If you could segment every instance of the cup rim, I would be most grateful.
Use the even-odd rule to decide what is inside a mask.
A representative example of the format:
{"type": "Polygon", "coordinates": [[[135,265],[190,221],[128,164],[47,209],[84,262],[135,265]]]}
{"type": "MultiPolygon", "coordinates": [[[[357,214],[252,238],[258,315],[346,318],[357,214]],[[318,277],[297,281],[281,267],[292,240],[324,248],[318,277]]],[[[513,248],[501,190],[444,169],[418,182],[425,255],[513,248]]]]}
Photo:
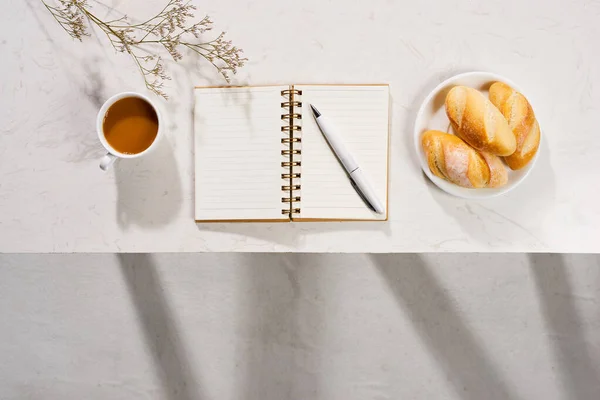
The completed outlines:
{"type": "Polygon", "coordinates": [[[156,105],[149,97],[137,92],[121,92],[112,96],[104,102],[97,115],[97,133],[100,141],[106,150],[109,153],[120,158],[136,158],[141,156],[150,151],[157,143],[162,131],[162,117],[156,105]],[[145,101],[151,105],[157,116],[158,122],[158,129],[154,141],[142,152],[134,154],[127,154],[119,152],[110,145],[106,139],[103,130],[103,124],[106,113],[113,104],[122,99],[129,97],[136,97],[145,101]]]}

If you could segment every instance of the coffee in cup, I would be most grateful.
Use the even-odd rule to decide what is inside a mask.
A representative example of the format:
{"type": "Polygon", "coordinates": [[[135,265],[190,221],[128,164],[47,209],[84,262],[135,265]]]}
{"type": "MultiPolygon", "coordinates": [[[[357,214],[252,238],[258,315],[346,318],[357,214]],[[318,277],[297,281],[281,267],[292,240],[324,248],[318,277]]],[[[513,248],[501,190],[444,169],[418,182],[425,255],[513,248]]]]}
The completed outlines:
{"type": "Polygon", "coordinates": [[[129,92],[115,95],[103,105],[98,116],[98,132],[100,140],[108,152],[99,165],[103,170],[107,170],[117,158],[133,158],[141,156],[151,149],[158,139],[161,128],[159,112],[150,100],[143,95],[129,92]]]}

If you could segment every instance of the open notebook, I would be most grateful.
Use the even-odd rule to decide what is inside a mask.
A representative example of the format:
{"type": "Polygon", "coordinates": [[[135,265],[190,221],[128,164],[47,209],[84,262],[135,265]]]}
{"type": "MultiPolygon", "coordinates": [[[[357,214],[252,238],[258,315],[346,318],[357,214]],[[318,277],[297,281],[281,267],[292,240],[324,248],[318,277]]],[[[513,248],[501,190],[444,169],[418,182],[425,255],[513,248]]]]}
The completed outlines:
{"type": "Polygon", "coordinates": [[[224,88],[195,88],[195,218],[197,222],[292,221],[387,220],[389,116],[389,85],[289,85],[283,86],[232,87],[224,88]],[[343,168],[328,145],[309,110],[311,102],[337,126],[348,148],[370,179],[373,188],[385,206],[385,214],[376,214],[367,207],[352,186],[343,168]]]}

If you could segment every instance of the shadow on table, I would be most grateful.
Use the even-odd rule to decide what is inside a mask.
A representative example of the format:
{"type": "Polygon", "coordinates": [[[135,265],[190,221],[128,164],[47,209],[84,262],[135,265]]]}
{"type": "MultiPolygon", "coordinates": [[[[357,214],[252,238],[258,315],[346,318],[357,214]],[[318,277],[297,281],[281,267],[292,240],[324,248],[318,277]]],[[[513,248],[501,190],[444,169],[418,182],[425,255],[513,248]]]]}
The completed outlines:
{"type": "MultiPolygon", "coordinates": [[[[38,117],[41,121],[38,128],[52,130],[52,134],[40,135],[36,140],[35,147],[59,148],[65,150],[59,157],[66,162],[75,163],[100,159],[105,152],[97,137],[95,123],[96,114],[99,108],[98,104],[104,96],[106,77],[103,73],[107,70],[105,61],[95,56],[88,57],[88,53],[77,52],[75,44],[63,48],[64,42],[53,37],[46,28],[55,26],[58,24],[39,0],[27,0],[23,2],[33,20],[24,15],[24,23],[34,23],[31,29],[39,31],[40,50],[30,55],[37,68],[40,68],[38,58],[53,62],[62,68],[55,68],[56,74],[62,75],[55,80],[62,82],[66,79],[69,85],[56,89],[56,82],[46,80],[35,88],[42,97],[52,95],[53,101],[49,102],[44,108],[38,111],[38,117]],[[82,101],[82,95],[90,102],[82,101]],[[60,132],[59,136],[53,131],[60,132]]],[[[18,35],[8,35],[8,42],[21,41],[20,47],[29,45],[18,35]]],[[[19,80],[29,80],[21,66],[19,80]]],[[[37,73],[29,71],[28,75],[37,73]]]]}
{"type": "Polygon", "coordinates": [[[117,186],[117,221],[120,227],[127,228],[131,225],[152,228],[159,228],[171,222],[178,214],[182,205],[182,189],[174,153],[167,138],[163,137],[154,150],[140,158],[118,160],[114,167],[115,179],[117,186]]]}
{"type": "Polygon", "coordinates": [[[145,343],[153,359],[153,366],[165,392],[167,400],[196,400],[206,398],[202,395],[201,382],[196,381],[197,374],[193,369],[187,356],[188,352],[182,339],[176,322],[173,317],[174,313],[165,294],[154,262],[150,254],[120,254],[117,255],[123,277],[131,300],[136,311],[145,343]]]}
{"type": "MultiPolygon", "coordinates": [[[[554,352],[554,356],[565,393],[565,398],[576,400],[584,400],[598,398],[600,391],[600,371],[597,360],[592,358],[593,351],[582,328],[586,319],[582,317],[575,303],[577,296],[569,279],[569,269],[562,254],[529,254],[530,267],[540,300],[540,307],[547,326],[548,338],[550,345],[554,352]]],[[[581,257],[596,257],[596,262],[600,261],[600,256],[577,256],[581,257]]],[[[597,327],[594,332],[598,334],[597,327]]]]}
{"type": "Polygon", "coordinates": [[[503,373],[494,363],[493,356],[480,340],[471,332],[467,322],[463,319],[453,300],[431,271],[431,267],[418,255],[370,255],[371,260],[388,285],[401,309],[406,311],[419,336],[453,386],[458,397],[468,400],[493,399],[519,399],[520,397],[512,390],[503,373]]]}
{"type": "Polygon", "coordinates": [[[236,398],[246,400],[293,399],[320,398],[321,380],[327,378],[322,375],[321,347],[326,324],[325,311],[325,296],[320,291],[319,279],[320,267],[317,262],[319,256],[287,254],[253,254],[245,257],[244,272],[237,288],[240,299],[239,323],[240,341],[236,344],[237,352],[242,361],[239,391],[236,398]]]}
{"type": "Polygon", "coordinates": [[[389,222],[328,222],[324,223],[310,222],[253,223],[196,223],[197,229],[203,231],[219,232],[238,235],[242,238],[246,237],[250,237],[290,247],[301,246],[304,240],[313,236],[325,233],[337,232],[341,233],[348,232],[359,232],[369,238],[378,232],[384,233],[387,237],[391,236],[391,228],[389,222]],[[315,233],[310,231],[314,228],[318,229],[315,233]]]}
{"type": "Polygon", "coordinates": [[[461,226],[464,233],[471,240],[483,243],[489,247],[508,246],[514,243],[517,238],[521,242],[527,242],[525,247],[543,250],[549,247],[546,242],[521,221],[530,221],[541,220],[553,203],[556,195],[555,190],[555,178],[551,162],[551,155],[546,141],[542,141],[537,162],[530,174],[517,188],[500,196],[492,198],[479,200],[467,200],[455,197],[444,192],[436,186],[422,173],[431,196],[442,210],[461,226]],[[533,195],[538,201],[531,201],[533,195]]]}

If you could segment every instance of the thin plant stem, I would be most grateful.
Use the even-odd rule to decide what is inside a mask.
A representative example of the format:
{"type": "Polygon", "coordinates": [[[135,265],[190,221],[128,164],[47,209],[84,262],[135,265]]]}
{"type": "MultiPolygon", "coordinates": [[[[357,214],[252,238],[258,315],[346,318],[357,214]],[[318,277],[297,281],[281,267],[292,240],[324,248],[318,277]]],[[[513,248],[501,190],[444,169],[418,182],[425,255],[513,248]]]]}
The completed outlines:
{"type": "Polygon", "coordinates": [[[156,94],[167,98],[162,89],[165,80],[171,79],[166,73],[161,55],[151,50],[154,45],[159,45],[176,62],[182,59],[183,55],[180,49],[189,49],[209,62],[228,83],[230,79],[230,73],[235,74],[248,60],[242,56],[243,51],[224,39],[225,33],[221,33],[214,39],[202,42],[198,40],[203,34],[212,30],[212,20],[207,16],[195,23],[188,23],[188,19],[194,16],[195,6],[183,0],[169,0],[162,10],[144,22],[133,24],[126,15],[116,19],[104,21],[92,13],[87,0],[54,0],[56,6],[51,6],[44,0],[40,0],[56,21],[71,37],[81,41],[84,36],[89,36],[88,30],[91,25],[96,25],[107,37],[110,43],[116,51],[128,53],[143,77],[147,88],[156,94]],[[143,51],[147,55],[139,55],[137,51],[143,51]]]}

